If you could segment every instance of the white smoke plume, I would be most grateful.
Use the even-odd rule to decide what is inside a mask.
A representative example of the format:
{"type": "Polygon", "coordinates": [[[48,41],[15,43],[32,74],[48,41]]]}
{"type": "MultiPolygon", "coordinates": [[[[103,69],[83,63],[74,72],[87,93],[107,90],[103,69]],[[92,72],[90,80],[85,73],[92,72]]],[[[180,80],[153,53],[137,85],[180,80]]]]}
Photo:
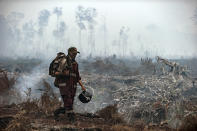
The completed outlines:
{"type": "Polygon", "coordinates": [[[43,28],[47,26],[48,24],[49,18],[51,14],[50,13],[48,10],[44,9],[45,10],[40,11],[38,19],[39,29],[39,35],[43,35],[43,28]]]}
{"type": "MultiPolygon", "coordinates": [[[[115,3],[102,3],[98,2],[98,4],[88,3],[86,5],[81,3],[70,3],[68,4],[63,2],[61,5],[54,2],[54,4],[50,6],[46,5],[46,6],[41,5],[37,7],[34,1],[31,6],[35,8],[35,12],[31,12],[24,6],[17,6],[12,9],[1,8],[0,25],[0,55],[10,57],[22,57],[48,59],[52,58],[57,52],[61,51],[65,52],[70,46],[75,46],[82,52],[81,57],[94,56],[105,56],[116,55],[117,57],[122,56],[129,57],[134,56],[143,57],[148,56],[152,57],[159,55],[168,58],[179,58],[183,57],[188,58],[196,56],[196,24],[190,19],[193,15],[195,19],[196,10],[194,13],[195,6],[191,5],[192,9],[188,10],[190,4],[186,5],[176,2],[172,3],[170,7],[168,2],[164,3],[160,2],[156,3],[147,3],[153,7],[149,11],[145,2],[139,3],[135,2],[115,3]],[[100,18],[101,16],[105,17],[105,26],[103,27],[107,29],[107,36],[106,31],[99,29],[103,23],[100,18]],[[178,4],[185,14],[181,15],[176,11],[174,7],[179,7],[178,4]],[[123,26],[125,27],[124,31],[124,35],[120,34],[120,30],[123,26]],[[124,46],[120,47],[116,46],[120,40],[124,46]],[[142,7],[146,11],[142,12],[138,7],[142,7]],[[168,18],[168,22],[162,18],[168,18]],[[126,27],[130,29],[130,31],[126,31],[126,27]],[[165,6],[169,9],[167,12],[165,6]]],[[[0,5],[2,6],[6,6],[6,1],[0,5]]],[[[22,2],[17,5],[23,4],[27,4],[22,2]]]]}

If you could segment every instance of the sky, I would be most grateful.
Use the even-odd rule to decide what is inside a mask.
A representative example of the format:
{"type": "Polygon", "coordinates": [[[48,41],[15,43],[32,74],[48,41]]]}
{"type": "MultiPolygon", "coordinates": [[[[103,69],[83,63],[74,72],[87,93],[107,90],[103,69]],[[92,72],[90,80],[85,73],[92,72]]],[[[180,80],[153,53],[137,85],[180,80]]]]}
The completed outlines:
{"type": "Polygon", "coordinates": [[[55,56],[57,52],[61,51],[66,53],[68,48],[71,46],[76,46],[79,50],[81,52],[80,57],[86,57],[91,54],[94,56],[109,56],[115,54],[120,57],[129,57],[133,56],[140,57],[153,57],[157,55],[168,58],[178,58],[183,57],[188,58],[193,57],[197,57],[197,19],[193,18],[197,10],[197,0],[122,0],[104,0],[97,1],[95,0],[58,0],[54,1],[50,0],[0,0],[0,42],[1,50],[0,55],[8,57],[26,57],[35,58],[39,57],[46,58],[51,58],[55,56]],[[89,13],[95,9],[97,14],[90,19],[86,19],[79,21],[85,26],[85,30],[79,27],[76,18],[76,12],[79,6],[83,7],[83,11],[89,9],[89,13]],[[54,11],[56,7],[56,14],[54,11]]]}

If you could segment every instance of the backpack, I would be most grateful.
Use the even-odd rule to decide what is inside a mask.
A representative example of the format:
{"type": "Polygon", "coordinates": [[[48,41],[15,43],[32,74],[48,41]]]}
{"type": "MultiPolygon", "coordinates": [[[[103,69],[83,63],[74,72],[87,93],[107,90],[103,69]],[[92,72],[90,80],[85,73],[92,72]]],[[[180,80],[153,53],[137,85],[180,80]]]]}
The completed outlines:
{"type": "Polygon", "coordinates": [[[54,60],[50,63],[49,70],[49,75],[53,77],[55,77],[55,73],[58,69],[59,65],[59,63],[64,56],[65,59],[66,55],[64,53],[60,52],[59,52],[54,60]]]}
{"type": "Polygon", "coordinates": [[[62,58],[66,58],[66,55],[64,53],[60,52],[59,52],[54,60],[50,63],[49,70],[49,75],[53,77],[55,77],[54,85],[55,87],[59,87],[58,83],[59,84],[58,80],[59,82],[59,78],[55,76],[55,72],[58,71],[59,65],[62,58]]]}

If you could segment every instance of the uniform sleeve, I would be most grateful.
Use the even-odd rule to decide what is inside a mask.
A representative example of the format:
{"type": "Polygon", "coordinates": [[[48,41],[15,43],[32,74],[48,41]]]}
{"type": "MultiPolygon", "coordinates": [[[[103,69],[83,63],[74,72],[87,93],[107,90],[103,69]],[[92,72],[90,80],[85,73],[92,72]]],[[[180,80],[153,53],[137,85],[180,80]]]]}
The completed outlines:
{"type": "Polygon", "coordinates": [[[77,81],[81,80],[80,73],[79,75],[78,63],[77,66],[77,74],[76,72],[77,77],[77,81]]]}

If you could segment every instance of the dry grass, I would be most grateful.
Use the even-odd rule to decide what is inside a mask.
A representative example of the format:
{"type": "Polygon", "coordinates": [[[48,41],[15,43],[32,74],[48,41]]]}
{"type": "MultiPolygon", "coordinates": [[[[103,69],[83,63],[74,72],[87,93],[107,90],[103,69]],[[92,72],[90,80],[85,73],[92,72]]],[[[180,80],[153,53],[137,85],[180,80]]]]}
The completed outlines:
{"type": "Polygon", "coordinates": [[[51,96],[49,96],[49,89],[51,89],[50,85],[45,81],[45,84],[43,85],[47,86],[45,91],[42,94],[40,98],[41,99],[32,99],[31,96],[31,88],[28,88],[26,92],[25,91],[26,96],[26,100],[18,105],[21,111],[14,116],[14,120],[11,121],[7,127],[6,130],[11,131],[30,131],[32,130],[31,125],[31,117],[32,115],[35,116],[38,114],[40,114],[38,117],[42,117],[40,115],[49,116],[53,114],[54,110],[60,106],[61,102],[59,102],[59,101],[53,92],[51,92],[51,96]]]}
{"type": "Polygon", "coordinates": [[[108,106],[97,112],[98,115],[103,118],[108,122],[114,124],[125,123],[123,119],[119,113],[118,113],[116,105],[112,105],[108,106]]]}
{"type": "Polygon", "coordinates": [[[8,90],[13,87],[14,83],[15,84],[17,77],[16,79],[16,75],[13,75],[9,80],[8,76],[8,72],[0,69],[0,84],[1,88],[0,89],[0,93],[2,93],[8,90]]]}
{"type": "Polygon", "coordinates": [[[12,103],[14,99],[14,102],[22,100],[19,98],[21,98],[20,94],[17,90],[13,88],[13,86],[16,82],[17,76],[15,73],[9,80],[8,75],[9,75],[8,72],[0,69],[0,105],[6,105],[11,104],[11,101],[12,103]]]}
{"type": "Polygon", "coordinates": [[[113,125],[111,128],[112,131],[138,131],[136,130],[134,129],[136,128],[127,127],[129,126],[119,125],[113,125]]]}
{"type": "Polygon", "coordinates": [[[38,106],[39,100],[37,99],[33,99],[35,100],[29,100],[24,102],[20,104],[20,108],[21,110],[25,110],[26,114],[35,113],[39,112],[40,111],[39,104],[38,106]]]}
{"type": "Polygon", "coordinates": [[[144,121],[140,120],[136,121],[135,121],[134,125],[132,126],[139,131],[143,131],[145,127],[145,125],[144,121]]]}
{"type": "Polygon", "coordinates": [[[183,122],[181,126],[180,127],[179,131],[197,131],[197,115],[190,115],[186,117],[183,122]]]}
{"type": "Polygon", "coordinates": [[[53,114],[53,111],[59,107],[60,107],[61,103],[58,99],[58,98],[54,93],[49,83],[48,83],[44,80],[43,79],[43,83],[45,87],[45,91],[44,92],[41,96],[40,101],[40,106],[42,111],[47,115],[53,114]]]}
{"type": "Polygon", "coordinates": [[[18,105],[20,105],[20,109],[25,111],[27,115],[28,114],[29,114],[33,112],[39,112],[40,111],[39,104],[39,99],[31,99],[31,88],[27,88],[27,91],[25,92],[26,96],[26,100],[23,102],[18,105]]]}
{"type": "Polygon", "coordinates": [[[45,93],[43,93],[42,97],[41,95],[40,104],[41,106],[40,107],[43,112],[47,115],[49,115],[53,114],[53,111],[59,107],[60,107],[61,103],[58,99],[57,97],[51,97],[45,93]]]}
{"type": "Polygon", "coordinates": [[[52,115],[55,109],[57,109],[61,104],[61,103],[58,99],[56,95],[54,93],[52,89],[48,83],[44,80],[44,85],[46,88],[42,94],[40,98],[41,99],[32,99],[31,96],[31,88],[28,88],[26,92],[25,91],[26,97],[26,101],[20,104],[21,109],[26,111],[26,113],[41,113],[47,116],[50,115],[52,115]]]}
{"type": "Polygon", "coordinates": [[[8,131],[30,131],[32,130],[30,125],[30,121],[29,118],[25,117],[24,115],[26,112],[27,111],[23,110],[21,111],[14,116],[14,120],[11,121],[5,130],[8,131]]]}

